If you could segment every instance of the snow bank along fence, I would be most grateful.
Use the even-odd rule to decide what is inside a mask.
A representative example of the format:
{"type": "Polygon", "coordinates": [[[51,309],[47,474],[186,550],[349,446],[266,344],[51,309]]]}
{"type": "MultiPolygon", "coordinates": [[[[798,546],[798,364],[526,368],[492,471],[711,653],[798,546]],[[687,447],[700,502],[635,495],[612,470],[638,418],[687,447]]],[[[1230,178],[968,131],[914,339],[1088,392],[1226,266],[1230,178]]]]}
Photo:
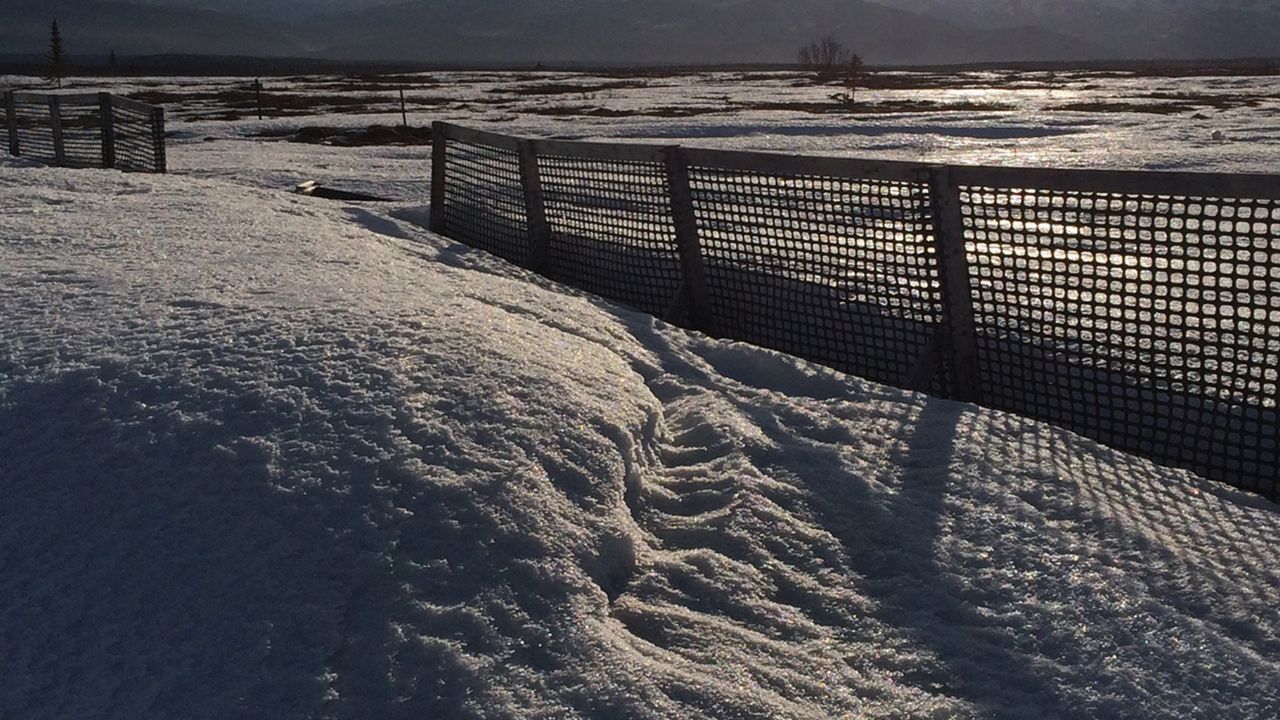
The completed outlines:
{"type": "Polygon", "coordinates": [[[527,140],[436,123],[433,149],[432,230],[571,285],[714,335],[767,346],[884,383],[983,404],[1064,426],[1112,446],[1277,498],[1280,455],[1277,386],[1280,381],[1280,176],[965,167],[636,145],[527,140]]]}
{"type": "Polygon", "coordinates": [[[105,93],[75,94],[43,94],[9,91],[4,96],[9,153],[60,166],[113,168],[129,171],[166,172],[164,108],[105,93]]]}

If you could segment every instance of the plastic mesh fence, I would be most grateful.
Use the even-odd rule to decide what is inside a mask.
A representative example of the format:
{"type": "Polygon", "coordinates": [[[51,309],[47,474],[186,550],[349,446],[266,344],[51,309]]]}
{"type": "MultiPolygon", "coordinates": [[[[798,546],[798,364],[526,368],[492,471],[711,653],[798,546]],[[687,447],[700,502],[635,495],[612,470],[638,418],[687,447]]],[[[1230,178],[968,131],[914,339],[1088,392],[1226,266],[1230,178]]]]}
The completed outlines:
{"type": "Polygon", "coordinates": [[[53,164],[56,159],[52,126],[49,106],[44,103],[36,103],[16,102],[14,106],[20,154],[36,161],[53,164]]]}
{"type": "Polygon", "coordinates": [[[64,158],[61,164],[68,167],[79,167],[83,168],[103,166],[103,126],[100,106],[80,105],[62,105],[59,110],[64,148],[64,158]]]}
{"type": "Polygon", "coordinates": [[[16,94],[13,105],[18,154],[47,164],[81,168],[110,166],[127,171],[165,172],[166,166],[163,112],[158,108],[122,107],[113,98],[111,107],[114,144],[114,158],[104,157],[106,140],[100,95],[87,100],[82,96],[41,96],[41,101],[33,101],[30,94],[21,100],[16,94]],[[56,141],[54,117],[49,101],[49,97],[59,97],[56,110],[62,141],[62,152],[60,158],[56,141]]]}
{"type": "MultiPolygon", "coordinates": [[[[788,352],[877,381],[919,387],[948,396],[957,370],[950,358],[952,341],[967,346],[964,322],[948,328],[948,311],[966,317],[970,302],[944,296],[940,247],[964,255],[972,309],[981,395],[985,404],[1068,427],[1112,446],[1270,496],[1280,498],[1280,200],[1240,198],[1269,180],[1229,176],[1072,174],[1004,169],[918,167],[691,150],[684,154],[706,289],[704,309],[716,334],[788,352]],[[959,207],[960,228],[938,229],[934,212],[959,207]],[[931,186],[956,199],[933,203],[931,186]],[[945,178],[965,177],[957,191],[945,178]]],[[[666,167],[650,149],[535,143],[549,246],[544,270],[556,279],[656,314],[666,314],[683,280],[666,167]]],[[[442,202],[445,234],[525,264],[532,260],[515,139],[493,136],[498,147],[450,140],[442,202]]]]}
{"type": "MultiPolygon", "coordinates": [[[[800,175],[790,176],[690,167],[690,180],[716,333],[783,351],[881,382],[901,384],[940,331],[943,318],[938,264],[927,184],[800,175]]],[[[946,380],[941,374],[934,382],[940,391],[946,380]]]]}
{"type": "Polygon", "coordinates": [[[132,171],[164,172],[166,163],[163,136],[163,125],[157,126],[154,114],[126,108],[113,107],[114,123],[116,167],[121,170],[132,171]]]}
{"type": "Polygon", "coordinates": [[[550,156],[538,160],[546,216],[551,235],[546,271],[551,278],[620,302],[661,317],[671,308],[681,283],[681,270],[664,165],[659,163],[585,159],[550,156]]]}
{"type": "Polygon", "coordinates": [[[466,244],[486,251],[518,264],[526,264],[529,254],[528,223],[517,153],[496,147],[451,140],[447,143],[446,162],[447,182],[445,186],[441,226],[443,234],[466,244]]]}
{"type": "Polygon", "coordinates": [[[1278,488],[1277,376],[1280,371],[1280,203],[1269,200],[1225,199],[977,187],[964,187],[962,199],[985,401],[993,406],[1063,425],[1113,446],[1276,497],[1278,488]]]}

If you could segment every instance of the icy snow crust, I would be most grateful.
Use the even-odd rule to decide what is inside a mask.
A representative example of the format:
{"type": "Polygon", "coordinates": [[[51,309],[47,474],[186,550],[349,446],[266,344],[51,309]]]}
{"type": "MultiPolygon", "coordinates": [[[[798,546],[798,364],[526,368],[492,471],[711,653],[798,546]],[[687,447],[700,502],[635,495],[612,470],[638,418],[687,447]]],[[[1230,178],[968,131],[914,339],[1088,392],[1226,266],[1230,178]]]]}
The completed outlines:
{"type": "Polygon", "coordinates": [[[40,169],[10,160],[0,163],[0,713],[11,718],[308,718],[591,717],[597,718],[1060,717],[1272,718],[1280,714],[1280,515],[1272,504],[1118,453],[1037,422],[871,384],[765,350],[707,339],[563,289],[418,229],[409,208],[388,212],[250,188],[225,180],[40,169]]]}

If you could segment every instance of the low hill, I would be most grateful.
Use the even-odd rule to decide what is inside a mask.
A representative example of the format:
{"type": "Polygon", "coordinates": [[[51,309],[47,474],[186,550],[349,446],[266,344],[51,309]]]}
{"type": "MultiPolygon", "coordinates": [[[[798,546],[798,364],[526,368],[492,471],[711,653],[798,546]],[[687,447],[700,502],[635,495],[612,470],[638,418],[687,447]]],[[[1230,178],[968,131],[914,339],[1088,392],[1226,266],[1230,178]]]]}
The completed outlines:
{"type": "Polygon", "coordinates": [[[885,4],[930,16],[954,18],[958,22],[977,26],[1028,25],[1050,28],[1065,35],[1112,48],[1123,57],[1138,58],[1266,57],[1280,54],[1280,5],[1272,0],[884,0],[885,4]]]}
{"type": "Polygon", "coordinates": [[[463,3],[446,0],[418,0],[346,14],[334,25],[342,31],[331,36],[330,55],[357,58],[398,58],[435,61],[493,61],[698,63],[793,62],[799,46],[817,36],[833,33],[874,63],[928,63],[968,61],[1070,59],[1096,56],[1106,49],[1037,28],[985,30],[950,23],[864,0],[800,0],[783,4],[768,0],[655,0],[648,2],[605,1],[587,4],[540,0],[514,6],[505,0],[479,0],[463,3]]]}
{"type": "Polygon", "coordinates": [[[87,0],[66,0],[53,4],[39,0],[6,0],[0,27],[0,46],[7,53],[41,53],[47,49],[51,21],[56,14],[67,51],[73,55],[106,54],[113,50],[130,55],[159,54],[293,56],[309,54],[317,49],[295,28],[248,16],[214,11],[176,7],[162,7],[126,2],[99,2],[87,0]]]}
{"type": "Polygon", "coordinates": [[[793,62],[799,45],[831,32],[876,64],[1078,59],[1106,55],[1108,49],[1031,26],[1012,29],[978,29],[863,0],[802,0],[784,5],[770,0],[656,0],[644,2],[605,0],[588,4],[549,0],[513,4],[506,0],[422,0],[339,13],[308,10],[286,20],[181,7],[88,0],[63,0],[54,7],[32,0],[16,0],[0,29],[0,46],[10,53],[39,53],[47,46],[49,23],[56,11],[69,53],[87,55],[115,50],[131,55],[157,54],[319,57],[335,59],[449,63],[526,63],[539,62],[672,64],[793,62]]]}

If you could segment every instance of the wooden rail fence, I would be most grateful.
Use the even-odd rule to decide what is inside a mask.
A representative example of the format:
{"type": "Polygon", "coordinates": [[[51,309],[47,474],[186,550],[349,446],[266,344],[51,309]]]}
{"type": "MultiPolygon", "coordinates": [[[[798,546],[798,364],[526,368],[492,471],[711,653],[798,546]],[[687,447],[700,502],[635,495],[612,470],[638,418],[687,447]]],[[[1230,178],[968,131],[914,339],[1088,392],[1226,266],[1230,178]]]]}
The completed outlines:
{"type": "Polygon", "coordinates": [[[163,108],[106,93],[68,94],[47,94],[9,91],[4,94],[5,118],[8,153],[59,166],[113,168],[128,171],[165,172],[167,165],[165,147],[165,124],[163,108]]]}
{"type": "Polygon", "coordinates": [[[708,333],[774,348],[880,382],[981,404],[1058,424],[1115,447],[1266,495],[1280,498],[1280,176],[972,167],[639,145],[521,139],[437,122],[434,137],[431,229],[576,287],[708,333]]]}

